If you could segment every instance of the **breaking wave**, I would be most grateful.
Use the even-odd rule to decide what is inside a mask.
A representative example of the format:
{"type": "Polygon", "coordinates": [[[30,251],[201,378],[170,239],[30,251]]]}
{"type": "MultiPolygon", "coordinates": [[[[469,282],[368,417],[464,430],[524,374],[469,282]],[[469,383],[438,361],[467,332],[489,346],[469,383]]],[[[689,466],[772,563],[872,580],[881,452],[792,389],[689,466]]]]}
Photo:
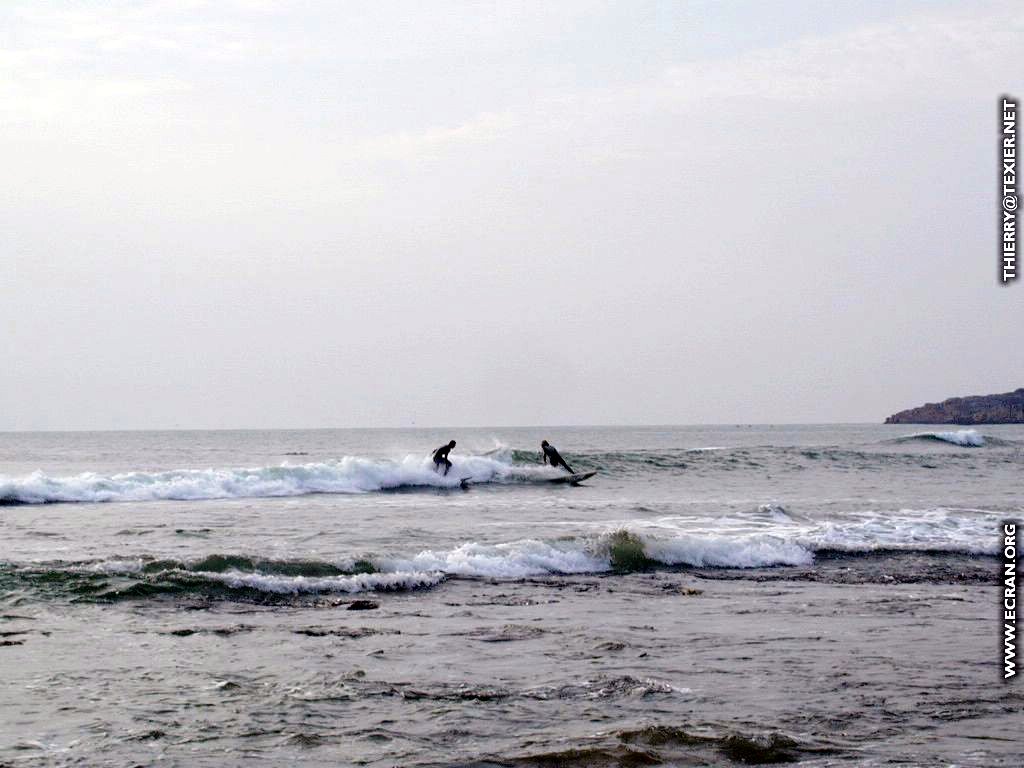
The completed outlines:
{"type": "Polygon", "coordinates": [[[194,500],[263,497],[286,497],[322,493],[362,493],[410,488],[457,489],[464,478],[478,484],[541,481],[558,475],[558,471],[540,466],[518,466],[487,456],[453,457],[453,466],[447,476],[438,475],[429,459],[410,456],[400,461],[377,460],[348,456],[338,461],[251,468],[214,469],[189,469],[158,472],[134,472],[105,475],[92,472],[63,477],[51,477],[39,471],[20,478],[0,477],[0,504],[33,504],[67,502],[113,502],[167,500],[194,500]]]}
{"type": "Polygon", "coordinates": [[[733,528],[744,520],[719,520],[717,533],[704,529],[682,530],[673,517],[654,521],[632,521],[614,529],[549,541],[526,539],[494,544],[464,542],[452,548],[424,550],[412,556],[386,557],[365,555],[360,559],[337,561],[270,559],[218,553],[189,561],[144,556],[133,559],[109,559],[96,562],[0,565],[0,587],[32,586],[89,601],[110,601],[172,594],[261,601],[308,596],[432,588],[449,578],[477,578],[515,580],[553,575],[620,573],[679,567],[740,569],[812,565],[819,554],[922,553],[996,554],[995,539],[990,535],[996,514],[977,510],[905,510],[899,513],[852,515],[842,521],[812,522],[790,516],[780,507],[771,504],[746,520],[747,529],[733,528]]]}
{"type": "MultiPolygon", "coordinates": [[[[350,456],[338,460],[245,468],[179,469],[159,472],[137,471],[109,474],[90,472],[68,476],[51,476],[39,471],[18,477],[0,475],[0,505],[70,502],[103,502],[288,497],[310,494],[352,494],[409,489],[453,490],[466,478],[474,484],[504,484],[539,482],[557,477],[560,472],[540,464],[539,452],[500,445],[482,454],[453,456],[453,468],[446,477],[437,474],[429,457],[411,455],[395,460],[350,456]]],[[[703,472],[800,471],[825,465],[841,469],[868,470],[896,466],[935,468],[986,456],[997,462],[1019,461],[1019,450],[1012,454],[999,448],[1019,448],[1020,442],[982,434],[973,428],[955,431],[925,432],[884,440],[888,448],[824,446],[713,446],[649,450],[581,451],[567,456],[578,471],[597,471],[622,477],[661,473],[703,472]],[[982,453],[958,451],[893,451],[891,444],[939,444],[970,448],[995,448],[982,453]]],[[[288,455],[303,456],[304,451],[291,451],[288,455]]]]}
{"type": "Polygon", "coordinates": [[[927,432],[917,433],[897,438],[894,442],[935,441],[947,443],[963,447],[982,447],[986,445],[986,437],[973,428],[953,431],[927,432]]]}

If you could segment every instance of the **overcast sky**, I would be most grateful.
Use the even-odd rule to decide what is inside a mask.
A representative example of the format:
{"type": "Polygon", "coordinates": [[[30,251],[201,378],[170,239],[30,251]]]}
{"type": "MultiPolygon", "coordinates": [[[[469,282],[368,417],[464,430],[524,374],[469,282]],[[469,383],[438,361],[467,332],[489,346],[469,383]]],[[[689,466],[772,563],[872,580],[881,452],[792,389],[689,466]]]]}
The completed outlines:
{"type": "Polygon", "coordinates": [[[1019,3],[861,2],[745,2],[327,3],[243,0],[132,2],[5,2],[0,8],[0,314],[5,353],[0,376],[0,429],[77,429],[879,421],[896,410],[955,395],[1001,392],[1024,385],[1024,282],[1005,289],[996,280],[997,95],[1008,90],[1024,97],[1024,5],[1019,3]]]}

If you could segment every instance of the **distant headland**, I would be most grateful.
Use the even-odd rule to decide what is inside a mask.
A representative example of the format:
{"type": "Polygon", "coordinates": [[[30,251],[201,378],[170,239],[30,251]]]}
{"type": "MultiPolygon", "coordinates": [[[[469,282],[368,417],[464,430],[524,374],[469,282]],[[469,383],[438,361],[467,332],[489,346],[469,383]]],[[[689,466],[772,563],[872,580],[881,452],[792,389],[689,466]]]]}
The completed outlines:
{"type": "Polygon", "coordinates": [[[929,403],[922,406],[898,412],[886,418],[885,424],[999,424],[1024,423],[1024,388],[1020,388],[1012,392],[988,395],[951,398],[939,403],[929,403]]]}

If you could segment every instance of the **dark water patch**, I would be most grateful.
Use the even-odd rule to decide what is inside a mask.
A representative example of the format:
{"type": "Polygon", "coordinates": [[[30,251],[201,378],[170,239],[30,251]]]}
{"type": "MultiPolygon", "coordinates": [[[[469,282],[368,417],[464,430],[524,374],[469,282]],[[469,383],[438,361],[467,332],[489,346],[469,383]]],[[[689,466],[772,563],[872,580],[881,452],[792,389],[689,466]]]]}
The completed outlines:
{"type": "MultiPolygon", "coordinates": [[[[223,573],[230,570],[234,570],[252,572],[257,570],[254,561],[248,557],[219,554],[214,554],[189,563],[180,563],[170,566],[170,568],[196,572],[204,572],[223,573]]],[[[158,569],[163,569],[159,562],[145,568],[146,572],[153,572],[158,569]]]]}
{"type": "Polygon", "coordinates": [[[466,701],[532,700],[541,701],[575,700],[579,701],[612,700],[629,697],[634,699],[668,695],[677,695],[687,692],[657,680],[618,676],[559,685],[545,685],[522,689],[472,683],[414,683],[403,682],[387,683],[356,681],[349,681],[350,685],[358,686],[358,690],[350,690],[349,695],[368,696],[398,696],[411,700],[466,701]]]}
{"type": "Polygon", "coordinates": [[[713,741],[713,737],[694,735],[681,728],[673,726],[656,725],[635,730],[618,732],[617,737],[623,742],[629,744],[641,744],[649,746],[660,747],[667,745],[680,745],[687,746],[703,744],[713,741]]]}
{"type": "Polygon", "coordinates": [[[477,701],[481,702],[500,701],[511,698],[516,694],[511,690],[495,686],[465,685],[467,686],[454,686],[446,690],[425,690],[409,687],[400,690],[400,694],[404,699],[413,700],[425,699],[443,701],[477,701]]]}
{"type": "Polygon", "coordinates": [[[533,766],[541,768],[632,768],[643,766],[661,765],[664,761],[653,753],[621,746],[606,747],[574,748],[553,752],[531,755],[496,763],[503,766],[533,766]]]}
{"type": "Polygon", "coordinates": [[[188,562],[168,561],[157,561],[145,567],[146,572],[154,572],[158,570],[172,569],[196,572],[224,573],[230,571],[296,577],[320,578],[370,572],[366,570],[346,570],[332,563],[315,560],[282,560],[251,558],[243,556],[226,554],[213,554],[197,560],[188,562]]]}
{"type": "Polygon", "coordinates": [[[222,627],[204,628],[184,628],[172,630],[161,633],[177,637],[187,637],[195,635],[208,635],[222,637],[229,637],[241,633],[246,633],[254,631],[258,628],[253,625],[240,624],[222,627]]]}
{"type": "Polygon", "coordinates": [[[375,610],[379,608],[379,604],[375,601],[362,599],[352,601],[346,606],[346,610],[351,611],[375,610]]]}
{"type": "Polygon", "coordinates": [[[735,761],[746,764],[769,764],[795,762],[798,758],[795,749],[798,745],[795,740],[779,734],[772,734],[763,737],[759,736],[749,737],[737,734],[732,734],[721,740],[721,750],[726,756],[735,761]]]}
{"type": "Polygon", "coordinates": [[[322,735],[314,733],[296,733],[288,736],[286,741],[289,745],[307,749],[319,747],[326,743],[326,739],[322,735]]]}
{"type": "Polygon", "coordinates": [[[296,601],[289,598],[294,596],[264,592],[258,589],[247,587],[233,587],[223,583],[184,573],[163,573],[158,577],[152,577],[146,580],[119,579],[113,586],[107,585],[104,589],[74,598],[71,602],[92,603],[114,603],[150,600],[160,598],[188,598],[245,602],[262,605],[274,605],[289,604],[296,601]]]}
{"type": "Polygon", "coordinates": [[[11,596],[26,589],[29,593],[48,598],[73,598],[79,595],[98,593],[110,586],[103,574],[86,573],[66,569],[58,563],[51,567],[21,568],[12,564],[0,564],[0,593],[11,596]]]}
{"type": "Polygon", "coordinates": [[[9,631],[0,631],[0,638],[6,638],[13,637],[19,635],[28,634],[31,630],[13,630],[9,631]]]}
{"type": "Polygon", "coordinates": [[[167,735],[165,731],[158,729],[151,729],[124,737],[126,741],[137,742],[147,742],[160,740],[166,738],[167,735]]]}
{"type": "MultiPolygon", "coordinates": [[[[290,577],[322,578],[360,574],[375,573],[376,569],[368,560],[358,560],[348,569],[326,561],[299,559],[269,559],[231,554],[210,554],[194,560],[140,557],[138,566],[141,573],[149,575],[167,572],[204,573],[221,574],[234,571],[241,573],[257,573],[267,575],[290,577]]],[[[88,564],[68,564],[82,566],[88,564]]],[[[115,574],[118,569],[111,569],[115,574]]]]}
{"type": "Polygon", "coordinates": [[[357,639],[375,635],[395,635],[400,634],[400,630],[362,627],[342,627],[338,628],[314,627],[301,628],[293,631],[292,633],[312,637],[340,637],[348,639],[357,639]]]}
{"type": "Polygon", "coordinates": [[[540,627],[514,624],[509,624],[497,629],[485,628],[472,631],[466,634],[476,640],[489,643],[510,642],[534,639],[544,635],[547,631],[540,627]]]}
{"type": "Polygon", "coordinates": [[[547,768],[629,768],[633,766],[664,765],[680,766],[767,765],[796,762],[812,755],[834,754],[834,750],[802,749],[796,740],[778,733],[752,736],[731,733],[721,737],[694,735],[680,728],[656,726],[636,731],[629,731],[618,734],[618,742],[569,749],[496,761],[495,765],[512,766],[535,766],[547,768]]]}
{"type": "Polygon", "coordinates": [[[29,502],[24,501],[18,496],[10,494],[0,495],[0,507],[9,506],[20,506],[27,505],[29,502]]]}
{"type": "Polygon", "coordinates": [[[789,736],[776,732],[749,735],[735,732],[700,733],[674,726],[655,725],[596,738],[596,743],[576,746],[554,751],[507,758],[499,758],[478,765],[513,766],[517,768],[531,766],[556,768],[622,768],[630,766],[667,765],[676,766],[765,765],[791,763],[810,758],[837,754],[838,750],[828,746],[801,744],[789,736]]]}
{"type": "Polygon", "coordinates": [[[672,694],[689,693],[684,689],[678,689],[665,682],[650,678],[638,678],[628,675],[613,677],[608,677],[582,683],[564,685],[550,691],[539,689],[534,692],[539,698],[551,697],[566,699],[582,698],[587,699],[613,699],[623,697],[644,697],[660,694],[672,694]]]}
{"type": "Polygon", "coordinates": [[[75,602],[116,602],[126,600],[139,600],[161,596],[179,594],[187,590],[181,585],[166,583],[156,583],[135,581],[122,586],[117,586],[102,590],[83,598],[78,598],[75,602]]]}

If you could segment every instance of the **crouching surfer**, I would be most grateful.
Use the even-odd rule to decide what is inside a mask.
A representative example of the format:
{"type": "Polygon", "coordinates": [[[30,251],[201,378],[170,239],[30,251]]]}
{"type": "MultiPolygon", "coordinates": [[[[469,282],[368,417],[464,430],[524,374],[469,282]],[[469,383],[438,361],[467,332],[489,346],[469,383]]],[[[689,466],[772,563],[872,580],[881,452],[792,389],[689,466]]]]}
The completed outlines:
{"type": "Polygon", "coordinates": [[[448,457],[449,452],[456,446],[456,440],[451,440],[450,442],[436,449],[433,454],[433,460],[435,467],[435,471],[439,471],[443,464],[444,470],[443,475],[446,476],[451,468],[452,464],[448,457]]]}
{"type": "Polygon", "coordinates": [[[554,468],[561,466],[570,474],[576,474],[573,470],[562,457],[554,446],[550,445],[547,440],[542,440],[541,446],[543,454],[543,463],[549,464],[554,468]]]}

